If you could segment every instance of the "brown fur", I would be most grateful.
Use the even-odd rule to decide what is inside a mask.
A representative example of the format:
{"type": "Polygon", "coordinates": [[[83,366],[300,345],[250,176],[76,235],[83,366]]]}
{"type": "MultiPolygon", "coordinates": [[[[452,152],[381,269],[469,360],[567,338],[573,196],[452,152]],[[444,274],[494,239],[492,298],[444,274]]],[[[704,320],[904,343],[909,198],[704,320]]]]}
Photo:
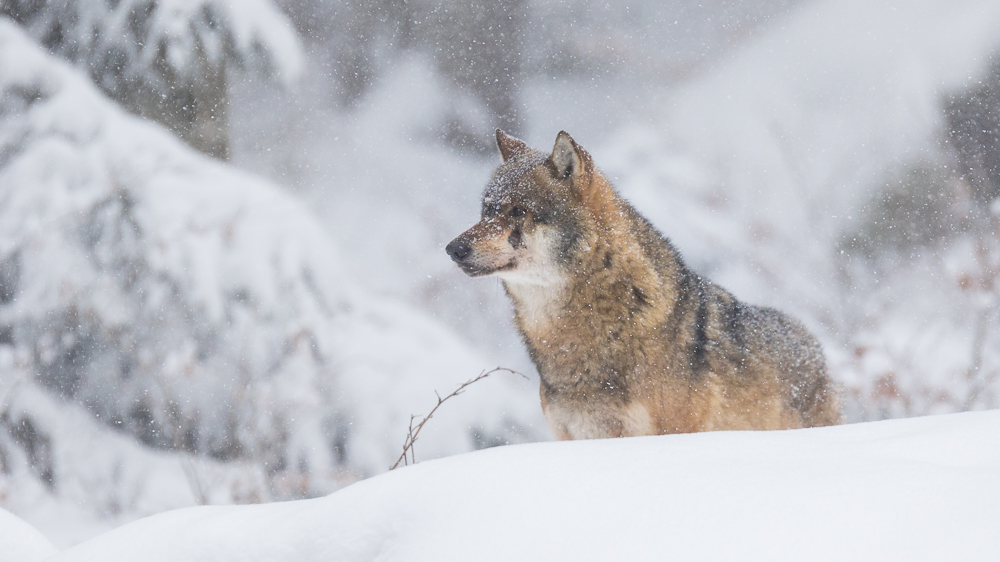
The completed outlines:
{"type": "Polygon", "coordinates": [[[528,148],[523,142],[496,131],[503,164],[496,170],[483,198],[482,220],[449,244],[448,252],[469,276],[499,275],[514,304],[515,321],[541,377],[541,406],[557,439],[574,439],[740,429],[782,429],[839,424],[838,394],[827,376],[821,347],[802,325],[777,310],[741,303],[725,290],[691,271],[668,241],[618,195],[587,152],[562,131],[549,155],[528,148]]]}

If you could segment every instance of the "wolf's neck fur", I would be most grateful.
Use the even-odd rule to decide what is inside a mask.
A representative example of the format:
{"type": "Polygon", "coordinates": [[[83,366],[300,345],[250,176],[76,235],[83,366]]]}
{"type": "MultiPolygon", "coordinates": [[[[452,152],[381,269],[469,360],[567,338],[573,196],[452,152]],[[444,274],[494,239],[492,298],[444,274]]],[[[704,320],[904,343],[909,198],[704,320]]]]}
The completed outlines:
{"type": "Polygon", "coordinates": [[[514,304],[518,327],[523,333],[547,331],[560,319],[567,292],[567,288],[564,281],[550,285],[542,285],[504,281],[505,287],[514,304]]]}
{"type": "Polygon", "coordinates": [[[676,274],[683,266],[673,249],[623,200],[608,185],[601,201],[588,201],[593,212],[584,229],[582,244],[570,264],[563,266],[562,274],[546,284],[521,283],[516,280],[505,280],[505,286],[514,304],[517,325],[546,385],[554,387],[573,387],[585,392],[585,388],[621,387],[621,381],[613,380],[629,373],[609,373],[606,366],[635,362],[642,352],[633,347],[651,331],[659,328],[673,309],[676,299],[676,274]]]}

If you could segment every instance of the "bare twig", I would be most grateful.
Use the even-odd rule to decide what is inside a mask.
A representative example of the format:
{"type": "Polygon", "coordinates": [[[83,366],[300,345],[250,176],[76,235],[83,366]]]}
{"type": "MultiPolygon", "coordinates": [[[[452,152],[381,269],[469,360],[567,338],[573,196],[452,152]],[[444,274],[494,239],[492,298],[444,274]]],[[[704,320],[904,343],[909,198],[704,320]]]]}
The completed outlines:
{"type": "MultiPolygon", "coordinates": [[[[983,357],[987,339],[988,324],[993,313],[996,300],[1000,298],[1000,286],[997,282],[1000,278],[1000,258],[996,254],[996,244],[991,248],[986,242],[981,241],[977,244],[976,256],[979,267],[975,281],[976,288],[987,293],[992,293],[991,301],[980,309],[974,332],[972,349],[973,355],[971,364],[966,373],[966,379],[969,385],[969,390],[963,405],[963,410],[971,410],[980,398],[981,394],[991,386],[998,376],[998,371],[984,372],[983,367],[983,357]]],[[[994,234],[1000,243],[1000,220],[994,226],[994,234]]]]}
{"type": "Polygon", "coordinates": [[[432,417],[439,407],[447,400],[462,393],[467,387],[499,371],[505,371],[526,378],[523,374],[508,368],[498,367],[491,370],[482,372],[476,377],[461,384],[450,394],[442,398],[439,393],[435,390],[437,402],[430,412],[414,426],[416,415],[411,415],[407,437],[404,441],[402,453],[395,463],[388,470],[396,469],[400,464],[407,465],[416,463],[414,445],[420,432],[424,426],[432,417]]]}
{"type": "Polygon", "coordinates": [[[989,309],[983,308],[980,312],[976,323],[973,340],[973,355],[972,362],[966,373],[966,379],[969,384],[970,388],[963,407],[964,410],[971,410],[976,402],[985,385],[985,381],[981,381],[980,372],[982,368],[983,353],[986,336],[986,327],[989,316],[989,309]]]}
{"type": "Polygon", "coordinates": [[[200,477],[198,469],[195,465],[191,458],[181,455],[179,461],[191,490],[196,499],[200,505],[208,505],[208,496],[206,491],[207,487],[200,477]]]}

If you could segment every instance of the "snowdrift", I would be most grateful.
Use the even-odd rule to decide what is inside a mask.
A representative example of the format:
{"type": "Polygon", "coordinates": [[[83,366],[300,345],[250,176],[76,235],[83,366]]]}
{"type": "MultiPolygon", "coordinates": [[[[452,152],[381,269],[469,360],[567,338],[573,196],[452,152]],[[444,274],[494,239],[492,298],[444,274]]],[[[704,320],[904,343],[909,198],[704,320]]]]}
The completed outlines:
{"type": "Polygon", "coordinates": [[[817,560],[994,560],[1000,549],[1000,478],[1000,410],[802,430],[767,432],[730,432],[509,446],[423,463],[363,481],[324,498],[266,505],[191,508],[161,514],[122,527],[54,556],[59,562],[287,560],[308,561],[429,560],[817,560]]]}
{"type": "Polygon", "coordinates": [[[58,552],[55,546],[50,543],[40,532],[19,518],[0,508],[0,551],[4,556],[4,561],[15,562],[37,562],[50,557],[58,552]]]}

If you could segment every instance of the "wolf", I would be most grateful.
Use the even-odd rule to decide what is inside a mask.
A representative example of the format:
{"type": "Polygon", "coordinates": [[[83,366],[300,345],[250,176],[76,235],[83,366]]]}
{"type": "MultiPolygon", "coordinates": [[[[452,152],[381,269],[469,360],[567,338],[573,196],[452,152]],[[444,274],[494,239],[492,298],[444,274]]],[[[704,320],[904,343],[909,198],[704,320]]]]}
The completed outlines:
{"type": "Polygon", "coordinates": [[[562,130],[548,155],[497,129],[496,138],[502,162],[491,176],[482,197],[481,220],[446,246],[447,255],[470,277],[498,276],[513,304],[516,325],[540,376],[541,407],[555,437],[562,440],[730,430],[771,430],[833,425],[841,422],[837,389],[828,376],[820,343],[798,322],[775,309],[745,304],[722,288],[691,270],[670,242],[618,194],[606,176],[597,169],[590,154],[562,130]]]}

